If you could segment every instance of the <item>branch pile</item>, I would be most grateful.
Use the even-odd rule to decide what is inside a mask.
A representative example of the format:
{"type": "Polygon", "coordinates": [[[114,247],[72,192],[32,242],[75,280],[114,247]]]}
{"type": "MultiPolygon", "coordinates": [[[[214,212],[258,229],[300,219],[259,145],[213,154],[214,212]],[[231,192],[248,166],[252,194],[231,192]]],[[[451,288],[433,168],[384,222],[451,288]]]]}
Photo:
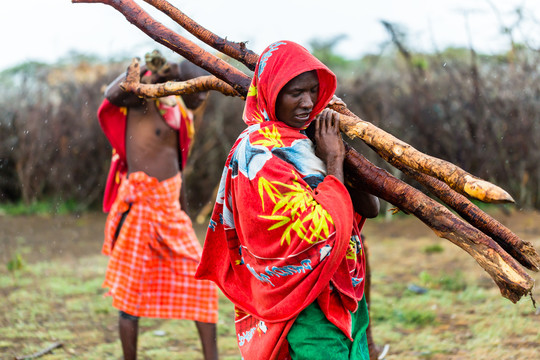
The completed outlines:
{"type": "MultiPolygon", "coordinates": [[[[523,240],[470,202],[468,197],[491,203],[514,203],[513,199],[507,192],[495,185],[472,175],[453,164],[424,154],[352,113],[344,106],[332,106],[333,110],[341,114],[341,131],[351,138],[359,137],[387,162],[423,185],[435,196],[461,216],[457,216],[445,206],[372,164],[352,147],[348,146],[345,164],[346,180],[350,188],[367,191],[392,204],[403,211],[414,215],[432,229],[437,236],[447,239],[467,252],[492,278],[499,288],[502,295],[515,303],[523,296],[531,293],[534,281],[522,267],[534,271],[540,270],[540,255],[529,242],[523,240]]],[[[250,76],[233,67],[223,60],[184,38],[155,20],[132,0],[72,0],[73,3],[102,3],[113,7],[124,15],[126,19],[156,41],[211,73],[212,75],[185,82],[148,85],[138,83],[139,64],[136,59],[129,68],[130,77],[123,85],[124,89],[142,96],[153,97],[175,94],[179,95],[200,91],[215,90],[230,96],[246,97],[251,80],[250,76]]],[[[246,48],[245,43],[236,43],[221,38],[202,27],[166,0],[144,0],[149,4],[164,13],[200,40],[223,54],[235,59],[253,71],[259,56],[246,48]]]]}

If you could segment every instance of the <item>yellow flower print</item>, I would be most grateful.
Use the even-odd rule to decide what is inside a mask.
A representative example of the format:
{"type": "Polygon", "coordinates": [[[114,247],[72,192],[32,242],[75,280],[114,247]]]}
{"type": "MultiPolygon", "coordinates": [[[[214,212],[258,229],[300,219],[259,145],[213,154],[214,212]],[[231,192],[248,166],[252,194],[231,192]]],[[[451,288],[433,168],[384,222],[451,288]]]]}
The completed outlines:
{"type": "Polygon", "coordinates": [[[256,140],[252,145],[260,145],[271,148],[276,147],[285,147],[281,139],[281,135],[277,127],[273,125],[271,126],[263,128],[257,131],[266,139],[256,140]]]}
{"type": "Polygon", "coordinates": [[[351,237],[349,242],[349,246],[346,253],[346,258],[349,259],[353,260],[356,259],[356,248],[357,250],[356,242],[353,237],[351,237]]]}
{"type": "Polygon", "coordinates": [[[281,245],[286,241],[289,246],[294,233],[305,242],[312,243],[326,239],[329,235],[329,224],[333,224],[333,220],[325,209],[314,200],[310,192],[305,189],[298,181],[297,175],[293,173],[295,178],[290,185],[277,181],[272,182],[262,177],[259,179],[258,188],[264,211],[265,206],[264,201],[265,194],[274,205],[271,215],[258,215],[262,218],[276,222],[266,230],[270,231],[285,226],[286,227],[281,238],[281,245]],[[278,190],[278,186],[285,189],[283,193],[278,190]]]}
{"type": "Polygon", "coordinates": [[[247,96],[249,97],[250,96],[257,96],[258,92],[257,87],[253,85],[249,85],[251,86],[249,87],[247,96]]]}

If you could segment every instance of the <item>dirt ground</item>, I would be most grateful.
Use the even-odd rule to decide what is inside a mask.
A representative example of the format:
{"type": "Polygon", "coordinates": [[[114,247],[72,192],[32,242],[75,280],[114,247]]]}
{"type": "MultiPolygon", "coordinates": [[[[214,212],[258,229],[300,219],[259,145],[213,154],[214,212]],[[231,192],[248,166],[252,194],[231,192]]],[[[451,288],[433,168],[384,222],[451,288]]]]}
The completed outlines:
{"type": "MultiPolygon", "coordinates": [[[[390,343],[390,351],[386,359],[533,359],[540,353],[540,312],[532,307],[530,299],[523,299],[516,305],[501,297],[493,281],[468,254],[446,240],[437,238],[433,232],[413,216],[398,216],[388,222],[382,217],[368,221],[364,230],[367,240],[372,271],[373,331],[377,343],[390,343]],[[444,293],[429,285],[429,275],[456,274],[456,269],[475,292],[452,290],[444,293]],[[414,322],[423,319],[424,308],[435,315],[431,326],[407,324],[401,320],[411,313],[416,316],[414,322]],[[423,297],[406,292],[412,283],[430,291],[431,297],[423,297]],[[508,319],[501,319],[502,335],[493,328],[494,320],[505,312],[512,312],[508,319]],[[438,254],[425,250],[435,245],[442,249],[438,254]],[[411,301],[411,308],[401,308],[411,301]],[[483,321],[493,321],[481,328],[483,321]]],[[[20,254],[27,265],[44,262],[62,264],[85,264],[84,259],[93,262],[101,258],[100,254],[105,216],[99,212],[80,215],[46,216],[0,216],[0,275],[7,277],[6,266],[15,254],[20,254]]],[[[4,305],[15,306],[14,294],[21,285],[5,284],[0,285],[0,296],[4,313],[0,318],[0,359],[13,359],[14,354],[42,348],[42,342],[28,349],[29,338],[12,338],[9,331],[23,325],[6,314],[9,310],[4,305]]],[[[72,330],[77,334],[86,334],[91,327],[100,334],[73,340],[70,350],[57,357],[45,355],[44,359],[80,358],[99,359],[98,355],[76,357],[75,353],[88,352],[105,338],[107,342],[116,342],[115,322],[105,324],[81,324],[79,329],[72,330]]],[[[540,213],[513,211],[507,212],[495,211],[492,215],[526,241],[532,242],[536,249],[540,250],[540,213]]],[[[224,359],[240,359],[235,353],[234,330],[226,329],[220,333],[228,338],[224,359]]],[[[205,224],[195,226],[202,240],[205,228],[205,224]]],[[[533,292],[536,301],[540,300],[538,285],[533,292]]],[[[538,273],[528,273],[539,283],[538,273]]],[[[176,342],[168,348],[183,349],[176,342]]],[[[148,327],[149,331],[159,326],[154,324],[148,327]]],[[[145,359],[161,357],[146,355],[145,359]]],[[[99,285],[99,273],[94,282],[99,285]]],[[[187,356],[182,359],[200,359],[187,356]]],[[[114,352],[113,358],[118,358],[118,353],[114,352]]],[[[105,260],[99,260],[102,267],[105,260]]]]}

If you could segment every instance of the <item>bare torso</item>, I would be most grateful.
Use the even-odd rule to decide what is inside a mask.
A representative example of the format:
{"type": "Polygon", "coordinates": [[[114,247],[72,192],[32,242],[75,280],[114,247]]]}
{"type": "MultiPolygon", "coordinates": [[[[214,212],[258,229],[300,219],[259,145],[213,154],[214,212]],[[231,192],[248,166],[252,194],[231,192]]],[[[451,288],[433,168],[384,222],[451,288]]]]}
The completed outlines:
{"type": "Polygon", "coordinates": [[[142,107],[129,107],[127,117],[126,142],[126,151],[128,166],[128,174],[141,171],[161,181],[175,176],[179,171],[178,132],[167,125],[161,116],[156,106],[154,101],[147,101],[142,107]]]}

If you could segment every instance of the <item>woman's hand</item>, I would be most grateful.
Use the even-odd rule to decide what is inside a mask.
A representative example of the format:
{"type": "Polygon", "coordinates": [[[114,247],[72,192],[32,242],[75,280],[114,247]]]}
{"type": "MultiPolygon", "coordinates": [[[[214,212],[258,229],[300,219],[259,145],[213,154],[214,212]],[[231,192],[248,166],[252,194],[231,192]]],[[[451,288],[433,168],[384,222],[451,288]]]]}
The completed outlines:
{"type": "Polygon", "coordinates": [[[316,155],[326,163],[328,175],[333,175],[338,178],[341,182],[344,182],[343,167],[343,162],[345,155],[345,150],[339,127],[339,113],[329,109],[324,109],[315,119],[315,131],[316,155]]]}
{"type": "Polygon", "coordinates": [[[343,106],[346,107],[346,105],[341,98],[340,98],[335,95],[333,95],[333,96],[328,105],[328,106],[337,105],[343,106]]]}

